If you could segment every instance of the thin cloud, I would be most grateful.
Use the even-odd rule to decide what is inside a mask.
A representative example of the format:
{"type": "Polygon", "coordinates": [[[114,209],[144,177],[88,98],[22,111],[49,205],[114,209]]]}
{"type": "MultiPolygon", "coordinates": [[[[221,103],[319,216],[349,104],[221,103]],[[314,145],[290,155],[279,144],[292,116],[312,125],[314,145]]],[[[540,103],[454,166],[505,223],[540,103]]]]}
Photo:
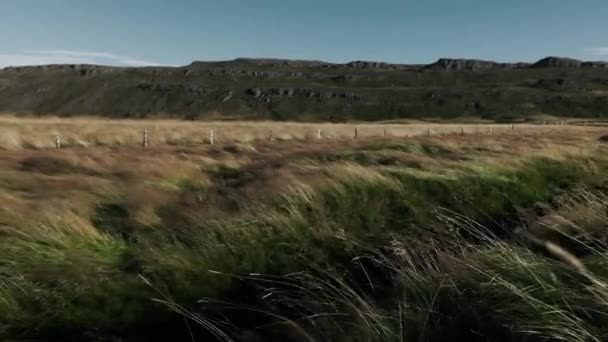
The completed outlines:
{"type": "Polygon", "coordinates": [[[43,56],[18,53],[11,53],[7,54],[0,54],[0,68],[11,66],[41,65],[52,64],[94,64],[94,60],[86,58],[69,57],[43,56]]]}
{"type": "Polygon", "coordinates": [[[599,48],[594,48],[590,49],[591,53],[596,56],[608,56],[608,47],[597,47],[599,48]]]}
{"type": "Polygon", "coordinates": [[[0,53],[0,67],[32,65],[61,64],[95,64],[119,66],[162,66],[166,64],[140,59],[128,56],[105,52],[85,51],[59,50],[27,50],[14,53],[0,53]]]}
{"type": "Polygon", "coordinates": [[[59,56],[87,57],[104,59],[119,60],[126,57],[119,55],[110,53],[102,52],[76,51],[70,50],[25,50],[24,53],[36,55],[59,56]]]}

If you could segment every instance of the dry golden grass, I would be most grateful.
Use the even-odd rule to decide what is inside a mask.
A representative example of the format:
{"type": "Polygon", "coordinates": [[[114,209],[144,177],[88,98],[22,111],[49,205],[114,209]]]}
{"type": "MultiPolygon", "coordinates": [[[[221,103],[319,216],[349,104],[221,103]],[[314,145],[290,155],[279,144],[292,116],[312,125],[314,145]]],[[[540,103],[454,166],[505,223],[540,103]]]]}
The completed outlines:
{"type": "Polygon", "coordinates": [[[454,152],[446,156],[399,150],[380,151],[379,156],[399,166],[437,172],[469,166],[477,161],[503,168],[517,165],[522,156],[539,155],[556,158],[595,153],[604,129],[598,127],[517,125],[513,131],[510,125],[466,124],[316,124],[261,122],[192,122],[169,120],[108,120],[85,118],[18,118],[0,117],[0,171],[0,224],[23,226],[24,221],[32,223],[63,220],[67,217],[91,217],[100,203],[116,197],[128,208],[134,222],[146,226],[158,223],[160,219],[154,209],[165,204],[181,201],[187,215],[211,215],[206,212],[188,212],[188,203],[199,209],[201,200],[210,208],[220,207],[226,193],[220,193],[217,176],[211,171],[220,167],[241,169],[256,176],[238,187],[235,194],[253,202],[286,190],[294,185],[311,184],[320,181],[336,167],[340,168],[352,161],[343,156],[369,144],[396,144],[433,145],[454,152]],[[210,194],[204,199],[179,195],[184,186],[194,187],[210,194]],[[149,130],[150,148],[141,148],[143,128],[149,130]],[[213,147],[207,143],[207,133],[215,129],[217,142],[213,147]],[[55,135],[62,135],[62,150],[53,149],[55,135]],[[269,129],[279,141],[269,142],[265,139],[269,129]],[[352,139],[356,127],[360,140],[352,139]],[[322,135],[322,140],[315,139],[319,128],[322,135]],[[388,136],[383,138],[385,128],[388,136]]]}
{"type": "Polygon", "coordinates": [[[407,124],[370,124],[295,123],[287,122],[216,122],[165,120],[112,120],[82,117],[76,118],[20,118],[3,115],[0,119],[0,149],[9,150],[54,148],[57,136],[61,136],[61,146],[66,147],[124,146],[138,146],[142,144],[144,130],[148,130],[150,145],[156,146],[171,145],[197,145],[208,144],[211,130],[215,131],[215,142],[220,143],[247,143],[267,139],[270,131],[275,140],[298,140],[302,141],[315,140],[320,129],[321,139],[353,139],[356,130],[359,138],[382,137],[386,131],[386,136],[399,138],[429,135],[433,136],[456,135],[464,132],[465,135],[489,135],[512,134],[541,135],[558,132],[566,132],[570,134],[584,134],[601,130],[601,128],[588,126],[516,124],[514,131],[510,124],[427,123],[415,122],[407,124]]]}
{"type": "MultiPolygon", "coordinates": [[[[438,146],[450,152],[445,155],[392,149],[371,153],[397,166],[423,171],[443,172],[477,164],[499,168],[516,167],[523,157],[543,156],[561,159],[597,152],[603,146],[597,139],[604,132],[601,128],[566,126],[517,126],[513,132],[510,125],[431,125],[427,124],[397,125],[305,124],[260,122],[250,123],[157,121],[117,121],[86,119],[0,119],[0,129],[4,151],[0,153],[0,225],[43,222],[55,217],[91,217],[100,203],[116,197],[128,208],[134,222],[143,225],[153,225],[160,220],[153,208],[181,200],[187,215],[210,215],[206,212],[188,212],[189,203],[200,209],[200,200],[213,209],[227,196],[213,171],[219,167],[242,169],[255,176],[237,187],[227,186],[239,196],[253,202],[286,190],[294,185],[311,184],[320,181],[334,169],[352,163],[348,154],[370,145],[412,144],[418,146],[438,146]],[[203,138],[196,134],[212,128],[218,132],[218,144],[212,146],[203,143],[203,138]],[[179,195],[184,186],[197,188],[208,194],[204,199],[179,195]],[[142,149],[140,133],[144,127],[150,130],[151,148],[142,149]],[[264,141],[265,132],[269,127],[281,138],[288,139],[279,143],[264,141]],[[61,133],[67,142],[61,150],[54,149],[52,136],[61,133]],[[464,126],[465,136],[459,134],[426,136],[427,129],[459,133],[464,126]],[[315,129],[320,128],[325,138],[318,141],[314,137],[315,129]],[[362,139],[355,141],[351,136],[356,126],[362,139]],[[390,136],[382,138],[384,127],[390,136]],[[11,129],[14,135],[4,134],[11,129]],[[116,148],[102,145],[121,145],[116,148]],[[113,133],[118,140],[110,140],[113,133]],[[9,144],[7,138],[15,139],[9,144]]],[[[368,171],[373,173],[373,162],[368,171]]]]}

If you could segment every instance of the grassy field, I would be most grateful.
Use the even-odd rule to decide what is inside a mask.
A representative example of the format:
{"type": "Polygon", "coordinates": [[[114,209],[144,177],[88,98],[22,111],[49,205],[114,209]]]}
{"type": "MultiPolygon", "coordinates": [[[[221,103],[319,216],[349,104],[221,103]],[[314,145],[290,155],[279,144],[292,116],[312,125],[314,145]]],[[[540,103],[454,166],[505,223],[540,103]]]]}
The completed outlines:
{"type": "Polygon", "coordinates": [[[215,143],[249,143],[266,140],[270,137],[276,141],[296,140],[303,141],[338,139],[353,139],[356,133],[358,138],[378,138],[382,137],[403,138],[418,136],[443,136],[447,135],[542,134],[557,131],[563,131],[561,124],[568,125],[567,131],[577,134],[584,133],[590,128],[608,124],[608,121],[595,121],[575,119],[559,119],[552,117],[540,117],[531,123],[501,124],[470,118],[466,120],[450,122],[426,122],[418,120],[407,120],[389,121],[382,123],[346,123],[342,124],[320,123],[299,123],[264,121],[191,121],[169,120],[112,120],[89,117],[69,118],[44,118],[0,116],[0,149],[10,150],[21,149],[47,149],[56,147],[56,139],[59,135],[62,147],[95,147],[142,146],[144,130],[148,132],[149,146],[188,146],[209,144],[212,130],[215,143]]]}
{"type": "Polygon", "coordinates": [[[44,119],[3,119],[1,128],[4,150],[0,154],[0,338],[14,340],[77,341],[217,340],[223,341],[602,341],[608,339],[608,205],[606,175],[608,146],[600,139],[606,132],[602,127],[526,126],[448,125],[360,125],[361,139],[351,139],[355,125],[199,123],[168,121],[151,122],[44,119]],[[218,142],[211,146],[199,136],[212,126],[217,130],[218,142]],[[140,132],[149,128],[151,147],[142,149],[140,132]],[[61,134],[67,148],[54,150],[52,136],[61,134]],[[263,140],[269,126],[282,142],[263,140]],[[425,136],[429,128],[456,134],[425,136]],[[336,138],[316,139],[316,129],[322,129],[323,136],[336,138]],[[384,127],[392,133],[383,138],[384,127]],[[457,135],[463,126],[468,134],[457,135]]]}

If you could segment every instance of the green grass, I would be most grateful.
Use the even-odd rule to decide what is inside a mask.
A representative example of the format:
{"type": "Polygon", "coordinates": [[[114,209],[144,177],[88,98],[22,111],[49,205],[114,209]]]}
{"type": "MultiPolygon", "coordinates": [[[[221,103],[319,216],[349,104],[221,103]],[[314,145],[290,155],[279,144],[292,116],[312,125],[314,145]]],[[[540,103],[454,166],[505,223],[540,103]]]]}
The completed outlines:
{"type": "MultiPolygon", "coordinates": [[[[328,161],[338,165],[325,171],[326,178],[313,186],[304,184],[269,202],[242,204],[242,208],[226,215],[147,227],[132,227],[127,208],[118,202],[100,204],[92,220],[97,229],[92,230],[74,225],[34,225],[17,229],[2,227],[0,243],[0,333],[3,338],[41,338],[53,341],[97,339],[188,339],[191,332],[200,340],[236,338],[249,329],[263,340],[368,341],[470,341],[537,340],[602,341],[608,336],[606,246],[602,237],[608,210],[603,180],[608,165],[605,160],[579,157],[567,159],[525,158],[501,167],[488,161],[462,166],[439,173],[385,165],[349,155],[400,152],[445,155],[456,153],[438,145],[364,147],[328,161]],[[576,268],[576,257],[564,257],[547,245],[517,233],[533,224],[521,221],[526,214],[533,220],[541,219],[533,209],[539,203],[545,203],[557,214],[572,222],[537,235],[541,239],[572,237],[569,247],[594,244],[580,259],[589,269],[576,268]],[[577,215],[585,207],[592,214],[577,215]]],[[[212,174],[226,181],[249,182],[254,175],[248,169],[220,167],[212,174]]],[[[189,181],[179,179],[171,181],[183,193],[201,191],[189,181]]],[[[179,203],[161,209],[167,213],[180,210],[179,203]]]]}

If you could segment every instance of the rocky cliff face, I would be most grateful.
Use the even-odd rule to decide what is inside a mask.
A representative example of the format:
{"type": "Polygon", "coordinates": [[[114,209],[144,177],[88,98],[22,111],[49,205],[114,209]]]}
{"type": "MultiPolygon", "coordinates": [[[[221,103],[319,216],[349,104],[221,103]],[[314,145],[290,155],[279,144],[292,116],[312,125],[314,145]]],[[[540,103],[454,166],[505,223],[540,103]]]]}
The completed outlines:
{"type": "Polygon", "coordinates": [[[103,66],[98,65],[74,64],[58,65],[47,65],[31,66],[9,67],[2,69],[2,71],[7,72],[16,72],[14,73],[23,72],[55,72],[78,73],[84,75],[94,75],[102,73],[108,73],[120,71],[126,69],[121,67],[103,66]]]}
{"type": "Polygon", "coordinates": [[[263,89],[259,88],[250,88],[245,90],[245,94],[259,100],[261,99],[266,102],[270,102],[273,97],[298,97],[310,99],[335,99],[337,98],[351,100],[359,100],[361,96],[353,92],[330,90],[321,90],[310,88],[267,88],[263,89]]]}
{"type": "Polygon", "coordinates": [[[608,68],[608,63],[604,62],[585,62],[578,60],[569,58],[555,57],[548,57],[543,59],[542,59],[532,65],[533,68],[588,68],[597,69],[608,68]]]}
{"type": "Polygon", "coordinates": [[[577,68],[581,67],[582,62],[578,60],[569,58],[551,57],[546,58],[542,59],[532,65],[532,67],[537,68],[577,68]]]}
{"type": "Polygon", "coordinates": [[[500,63],[488,61],[469,59],[451,59],[443,58],[432,64],[425,66],[425,69],[439,71],[476,71],[494,69],[509,69],[525,67],[528,65],[524,64],[518,64],[500,63]]]}
{"type": "MultiPolygon", "coordinates": [[[[230,76],[279,77],[286,76],[295,77],[303,75],[303,71],[286,72],[285,69],[293,70],[297,69],[376,70],[380,71],[409,70],[458,71],[480,71],[494,69],[504,69],[502,70],[533,68],[608,68],[608,62],[586,62],[570,58],[556,57],[546,57],[534,63],[502,63],[473,59],[458,59],[442,58],[433,63],[425,65],[409,64],[395,64],[382,62],[364,61],[354,61],[342,64],[318,61],[271,59],[240,58],[229,61],[206,62],[202,61],[195,61],[188,65],[174,69],[180,70],[187,76],[198,76],[202,70],[213,76],[230,76]]],[[[39,66],[8,67],[1,70],[8,72],[23,72],[33,71],[50,72],[54,71],[69,72],[75,72],[83,74],[95,74],[122,71],[130,68],[93,65],[43,65],[39,66]]],[[[142,67],[137,69],[160,72],[172,69],[168,67],[142,67]]]]}
{"type": "Polygon", "coordinates": [[[599,69],[608,68],[608,62],[585,62],[571,58],[553,57],[546,57],[534,63],[500,63],[488,61],[469,59],[449,59],[443,58],[432,64],[425,66],[424,69],[438,71],[479,71],[495,69],[500,69],[504,70],[513,69],[521,69],[534,68],[538,69],[547,68],[584,68],[599,69]]]}

